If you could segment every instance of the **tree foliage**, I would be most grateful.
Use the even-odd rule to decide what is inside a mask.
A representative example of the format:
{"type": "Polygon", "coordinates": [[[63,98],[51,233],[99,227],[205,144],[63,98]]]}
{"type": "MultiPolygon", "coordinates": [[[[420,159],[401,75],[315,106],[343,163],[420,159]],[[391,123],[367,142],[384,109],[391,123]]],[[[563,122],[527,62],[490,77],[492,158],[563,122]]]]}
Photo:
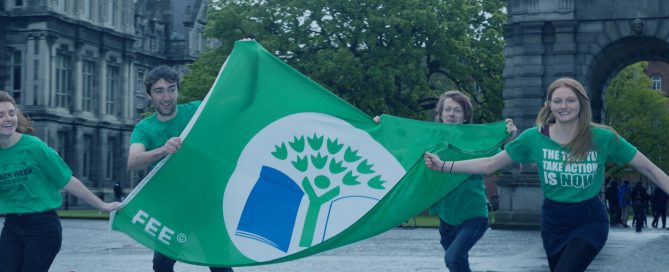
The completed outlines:
{"type": "MultiPolygon", "coordinates": [[[[645,73],[647,62],[640,62],[629,66],[619,72],[606,89],[605,99],[606,103],[606,117],[608,125],[612,126],[623,137],[633,144],[653,162],[666,172],[669,168],[669,160],[667,156],[669,135],[665,132],[669,131],[669,100],[659,91],[651,90],[650,85],[650,80],[645,73]]],[[[622,169],[618,167],[612,167],[608,173],[614,175],[622,169]]]]}
{"type": "Polygon", "coordinates": [[[447,89],[458,89],[470,94],[475,105],[477,121],[491,121],[500,119],[502,107],[502,69],[504,64],[502,30],[505,17],[502,0],[378,0],[362,1],[286,0],[282,1],[244,0],[223,0],[212,3],[209,10],[206,34],[223,42],[222,46],[208,51],[193,64],[184,79],[183,92],[186,98],[201,98],[206,94],[222,63],[232,49],[234,41],[244,38],[253,38],[290,65],[372,116],[383,113],[415,118],[428,118],[424,108],[433,108],[436,97],[447,89]]]}

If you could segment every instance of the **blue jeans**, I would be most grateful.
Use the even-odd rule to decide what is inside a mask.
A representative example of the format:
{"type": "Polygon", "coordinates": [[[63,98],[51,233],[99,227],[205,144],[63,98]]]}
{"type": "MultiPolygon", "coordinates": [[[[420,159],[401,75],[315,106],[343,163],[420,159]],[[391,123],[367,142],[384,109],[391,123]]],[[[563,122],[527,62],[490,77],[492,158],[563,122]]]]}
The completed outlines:
{"type": "Polygon", "coordinates": [[[440,219],[439,231],[441,238],[440,242],[445,250],[444,260],[449,271],[454,272],[466,271],[467,272],[471,271],[468,259],[468,252],[483,235],[486,231],[488,227],[488,217],[475,217],[465,221],[459,225],[450,225],[440,219]]]}
{"type": "MultiPolygon", "coordinates": [[[[156,272],[174,272],[174,266],[176,261],[158,252],[154,252],[153,263],[153,270],[156,272]]],[[[214,267],[210,267],[210,272],[233,272],[232,268],[224,267],[218,268],[214,267]]]]}
{"type": "Polygon", "coordinates": [[[0,236],[0,272],[19,272],[23,271],[38,272],[47,272],[53,261],[61,248],[62,236],[62,227],[58,216],[54,210],[50,210],[44,212],[16,214],[6,214],[4,227],[0,236]]]}

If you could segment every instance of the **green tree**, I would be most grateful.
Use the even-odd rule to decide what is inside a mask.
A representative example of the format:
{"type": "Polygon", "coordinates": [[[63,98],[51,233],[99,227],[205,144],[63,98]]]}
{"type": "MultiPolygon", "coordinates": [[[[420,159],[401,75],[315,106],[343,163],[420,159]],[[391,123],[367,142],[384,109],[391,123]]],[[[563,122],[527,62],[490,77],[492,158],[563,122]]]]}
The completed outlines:
{"type": "Polygon", "coordinates": [[[446,89],[458,89],[470,94],[474,101],[477,121],[491,121],[500,119],[503,105],[501,94],[503,83],[501,76],[504,62],[503,51],[502,26],[506,18],[501,0],[383,0],[361,1],[339,0],[335,1],[313,0],[258,1],[252,0],[222,0],[212,3],[208,16],[206,34],[223,42],[221,47],[209,50],[190,67],[190,71],[184,78],[183,94],[186,99],[202,98],[206,93],[225,58],[231,51],[234,41],[244,38],[253,38],[289,64],[370,115],[384,113],[415,118],[428,118],[424,108],[434,107],[434,98],[446,89]]]}
{"type": "MultiPolygon", "coordinates": [[[[669,160],[667,156],[669,135],[665,132],[669,131],[669,101],[661,92],[650,89],[650,80],[645,73],[647,62],[640,62],[624,68],[610,83],[605,93],[607,124],[615,128],[618,133],[634,145],[652,161],[665,171],[669,170],[669,160]]],[[[609,167],[608,175],[616,175],[625,167],[609,167]]]]}
{"type": "Polygon", "coordinates": [[[297,171],[304,173],[301,184],[309,200],[309,205],[307,211],[300,241],[300,246],[309,248],[312,244],[319,214],[322,206],[340,195],[342,186],[358,186],[365,183],[369,188],[377,190],[386,190],[385,182],[374,169],[374,165],[358,154],[358,150],[339,142],[339,139],[316,134],[312,136],[294,136],[293,141],[288,142],[287,146],[285,142],[275,146],[275,151],[271,154],[276,158],[283,161],[288,160],[297,171]],[[327,176],[334,176],[338,174],[341,180],[330,180],[327,176]],[[307,170],[317,173],[310,178],[307,170]],[[319,195],[314,187],[326,192],[319,195]]]}

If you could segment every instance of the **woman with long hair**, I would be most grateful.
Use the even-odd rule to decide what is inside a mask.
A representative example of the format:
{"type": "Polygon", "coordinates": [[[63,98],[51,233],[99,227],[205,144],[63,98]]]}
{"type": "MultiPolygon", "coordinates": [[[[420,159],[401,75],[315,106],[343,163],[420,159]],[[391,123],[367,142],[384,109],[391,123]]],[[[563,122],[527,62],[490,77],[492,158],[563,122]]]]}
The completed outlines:
{"type": "Polygon", "coordinates": [[[426,165],[433,170],[438,171],[445,169],[452,172],[476,174],[487,174],[492,173],[514,162],[525,163],[536,163],[538,168],[539,182],[544,195],[544,202],[542,206],[541,231],[543,244],[551,271],[584,271],[602,248],[608,236],[609,224],[605,206],[597,196],[604,181],[605,163],[611,161],[621,165],[628,164],[653,181],[664,191],[669,191],[669,176],[651,162],[639,151],[609,127],[593,123],[590,102],[584,87],[576,80],[569,78],[559,78],[548,87],[547,101],[537,116],[535,127],[526,130],[513,141],[507,144],[504,150],[491,157],[460,161],[441,161],[435,154],[426,153],[424,157],[426,165]]]}

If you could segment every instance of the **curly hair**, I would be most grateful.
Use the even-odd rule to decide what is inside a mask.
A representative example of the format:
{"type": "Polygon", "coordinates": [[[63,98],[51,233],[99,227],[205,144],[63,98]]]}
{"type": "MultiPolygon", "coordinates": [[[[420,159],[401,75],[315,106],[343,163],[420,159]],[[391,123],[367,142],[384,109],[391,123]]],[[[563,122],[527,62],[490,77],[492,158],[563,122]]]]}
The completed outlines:
{"type": "Polygon", "coordinates": [[[162,65],[155,68],[148,72],[145,78],[144,82],[146,93],[150,95],[152,85],[161,79],[163,79],[171,83],[176,83],[179,90],[180,88],[180,77],[178,72],[171,68],[167,66],[162,65]]]}

